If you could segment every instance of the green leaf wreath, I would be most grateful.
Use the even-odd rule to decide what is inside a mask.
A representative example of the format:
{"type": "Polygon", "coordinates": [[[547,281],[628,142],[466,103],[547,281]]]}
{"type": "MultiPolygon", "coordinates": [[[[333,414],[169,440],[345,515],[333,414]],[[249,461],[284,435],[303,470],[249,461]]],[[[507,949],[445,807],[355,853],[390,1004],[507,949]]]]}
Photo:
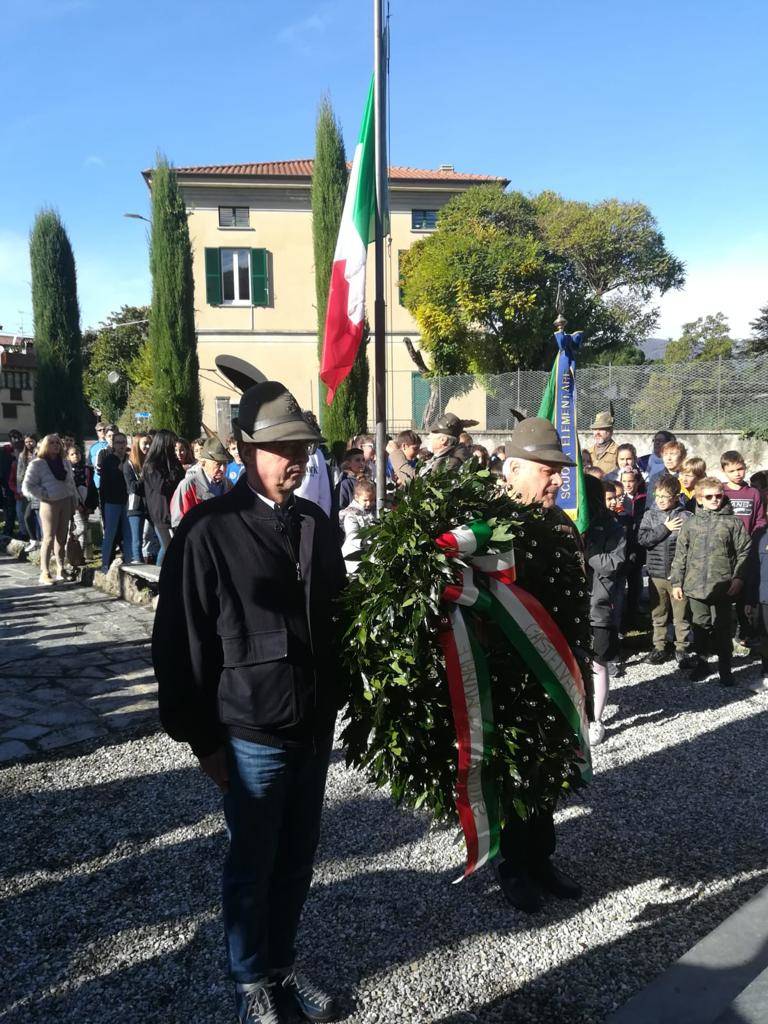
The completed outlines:
{"type": "MultiPolygon", "coordinates": [[[[377,787],[389,786],[394,800],[414,808],[426,807],[436,819],[455,820],[456,739],[438,627],[445,610],[440,599],[444,587],[454,579],[450,559],[434,545],[439,534],[476,520],[486,520],[493,529],[492,544],[514,544],[519,584],[537,598],[554,618],[578,660],[589,693],[591,677],[587,656],[591,646],[588,593],[580,548],[555,509],[548,513],[538,505],[522,505],[501,490],[494,476],[470,463],[457,473],[439,472],[413,481],[392,510],[361,534],[366,545],[343,599],[346,634],[343,650],[352,683],[343,736],[348,764],[361,768],[377,787]]],[[[473,625],[488,657],[495,728],[487,764],[504,808],[514,807],[520,818],[552,806],[564,793],[583,785],[570,726],[496,625],[474,616],[473,625]]]]}

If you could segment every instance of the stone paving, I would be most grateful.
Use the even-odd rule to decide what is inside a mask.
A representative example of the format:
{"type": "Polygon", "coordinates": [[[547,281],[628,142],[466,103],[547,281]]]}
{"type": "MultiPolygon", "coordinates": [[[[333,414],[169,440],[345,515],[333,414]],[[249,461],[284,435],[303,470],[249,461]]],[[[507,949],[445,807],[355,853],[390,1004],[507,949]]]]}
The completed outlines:
{"type": "Polygon", "coordinates": [[[0,762],[15,760],[117,732],[157,720],[156,689],[150,654],[150,639],[154,612],[126,603],[94,589],[68,583],[39,587],[37,567],[0,557],[0,762]]]}

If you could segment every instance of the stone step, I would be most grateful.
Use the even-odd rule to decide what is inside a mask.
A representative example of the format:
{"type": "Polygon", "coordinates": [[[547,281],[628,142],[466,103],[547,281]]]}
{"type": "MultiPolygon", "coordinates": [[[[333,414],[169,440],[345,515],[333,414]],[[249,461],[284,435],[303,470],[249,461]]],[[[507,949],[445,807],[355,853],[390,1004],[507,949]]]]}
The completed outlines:
{"type": "Polygon", "coordinates": [[[673,965],[609,1018],[605,1024],[737,1024],[768,1024],[768,886],[706,936],[673,965]]]}
{"type": "Polygon", "coordinates": [[[93,586],[113,596],[137,605],[155,607],[159,590],[160,567],[143,564],[124,565],[119,559],[111,564],[108,574],[96,571],[93,576],[93,586]]]}
{"type": "Polygon", "coordinates": [[[766,1024],[768,1020],[768,968],[745,988],[721,1015],[717,1017],[715,1024],[766,1024]]]}

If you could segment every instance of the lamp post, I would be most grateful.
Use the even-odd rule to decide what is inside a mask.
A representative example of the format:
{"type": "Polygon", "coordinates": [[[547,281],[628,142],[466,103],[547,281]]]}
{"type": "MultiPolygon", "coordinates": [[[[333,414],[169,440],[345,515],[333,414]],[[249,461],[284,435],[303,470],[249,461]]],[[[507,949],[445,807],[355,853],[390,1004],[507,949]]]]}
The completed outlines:
{"type": "Polygon", "coordinates": [[[150,219],[142,215],[137,213],[128,212],[123,214],[125,218],[142,220],[150,224],[152,223],[150,219]]]}

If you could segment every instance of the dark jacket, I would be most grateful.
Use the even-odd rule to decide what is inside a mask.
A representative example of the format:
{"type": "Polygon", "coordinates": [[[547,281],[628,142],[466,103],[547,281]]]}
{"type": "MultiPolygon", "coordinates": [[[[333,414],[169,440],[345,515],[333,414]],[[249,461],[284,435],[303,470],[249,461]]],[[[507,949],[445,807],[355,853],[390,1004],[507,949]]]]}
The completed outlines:
{"type": "Polygon", "coordinates": [[[170,504],[173,493],[185,475],[181,466],[178,472],[167,477],[155,469],[145,467],[142,474],[145,501],[148,515],[154,525],[170,527],[171,523],[170,504]]]}
{"type": "Polygon", "coordinates": [[[625,531],[626,541],[626,572],[629,573],[633,567],[641,567],[645,564],[646,556],[645,548],[639,542],[639,531],[646,506],[646,495],[643,493],[629,499],[632,511],[620,513],[618,519],[625,531]]]}
{"type": "Polygon", "coordinates": [[[759,568],[759,602],[762,604],[768,604],[768,534],[763,533],[758,542],[759,568]]]}
{"type": "Polygon", "coordinates": [[[100,499],[103,504],[127,504],[128,494],[125,479],[123,475],[123,464],[114,453],[105,451],[106,453],[100,461],[99,467],[100,477],[99,491],[100,499]]]}
{"type": "Polygon", "coordinates": [[[686,596],[701,600],[719,596],[723,598],[733,578],[745,579],[748,559],[751,547],[750,538],[740,519],[735,517],[730,503],[726,498],[719,509],[713,512],[698,506],[695,515],[687,519],[680,530],[670,578],[673,585],[682,587],[686,596]]]}
{"type": "Polygon", "coordinates": [[[122,466],[122,470],[125,481],[128,497],[128,505],[127,512],[129,516],[146,516],[146,508],[144,500],[144,487],[142,479],[135,469],[129,458],[126,458],[122,466]]]}
{"type": "Polygon", "coordinates": [[[419,476],[425,476],[437,471],[450,470],[456,470],[466,461],[471,458],[472,452],[468,446],[461,445],[457,442],[456,444],[432,458],[421,467],[417,474],[419,476]]]}
{"type": "Polygon", "coordinates": [[[591,591],[590,606],[590,621],[593,626],[606,627],[611,626],[616,582],[626,555],[626,541],[624,529],[614,516],[605,516],[591,524],[584,535],[587,576],[591,591]]]}
{"type": "Polygon", "coordinates": [[[669,580],[677,544],[678,532],[670,530],[664,525],[666,520],[674,515],[683,519],[690,518],[691,513],[679,506],[663,512],[656,505],[646,511],[641,522],[638,535],[639,543],[647,550],[646,563],[648,574],[651,578],[669,580]]]}
{"type": "Polygon", "coordinates": [[[336,712],[347,697],[341,685],[333,602],[345,584],[346,574],[335,530],[321,509],[312,502],[295,498],[295,514],[287,526],[269,505],[252,492],[244,475],[229,493],[196,506],[184,517],[166,553],[160,579],[160,594],[153,635],[153,661],[158,682],[161,724],[172,738],[189,743],[198,757],[210,754],[221,745],[226,733],[266,744],[283,746],[308,745],[332,731],[336,712]],[[289,538],[294,528],[300,538],[298,553],[289,538]]]}

